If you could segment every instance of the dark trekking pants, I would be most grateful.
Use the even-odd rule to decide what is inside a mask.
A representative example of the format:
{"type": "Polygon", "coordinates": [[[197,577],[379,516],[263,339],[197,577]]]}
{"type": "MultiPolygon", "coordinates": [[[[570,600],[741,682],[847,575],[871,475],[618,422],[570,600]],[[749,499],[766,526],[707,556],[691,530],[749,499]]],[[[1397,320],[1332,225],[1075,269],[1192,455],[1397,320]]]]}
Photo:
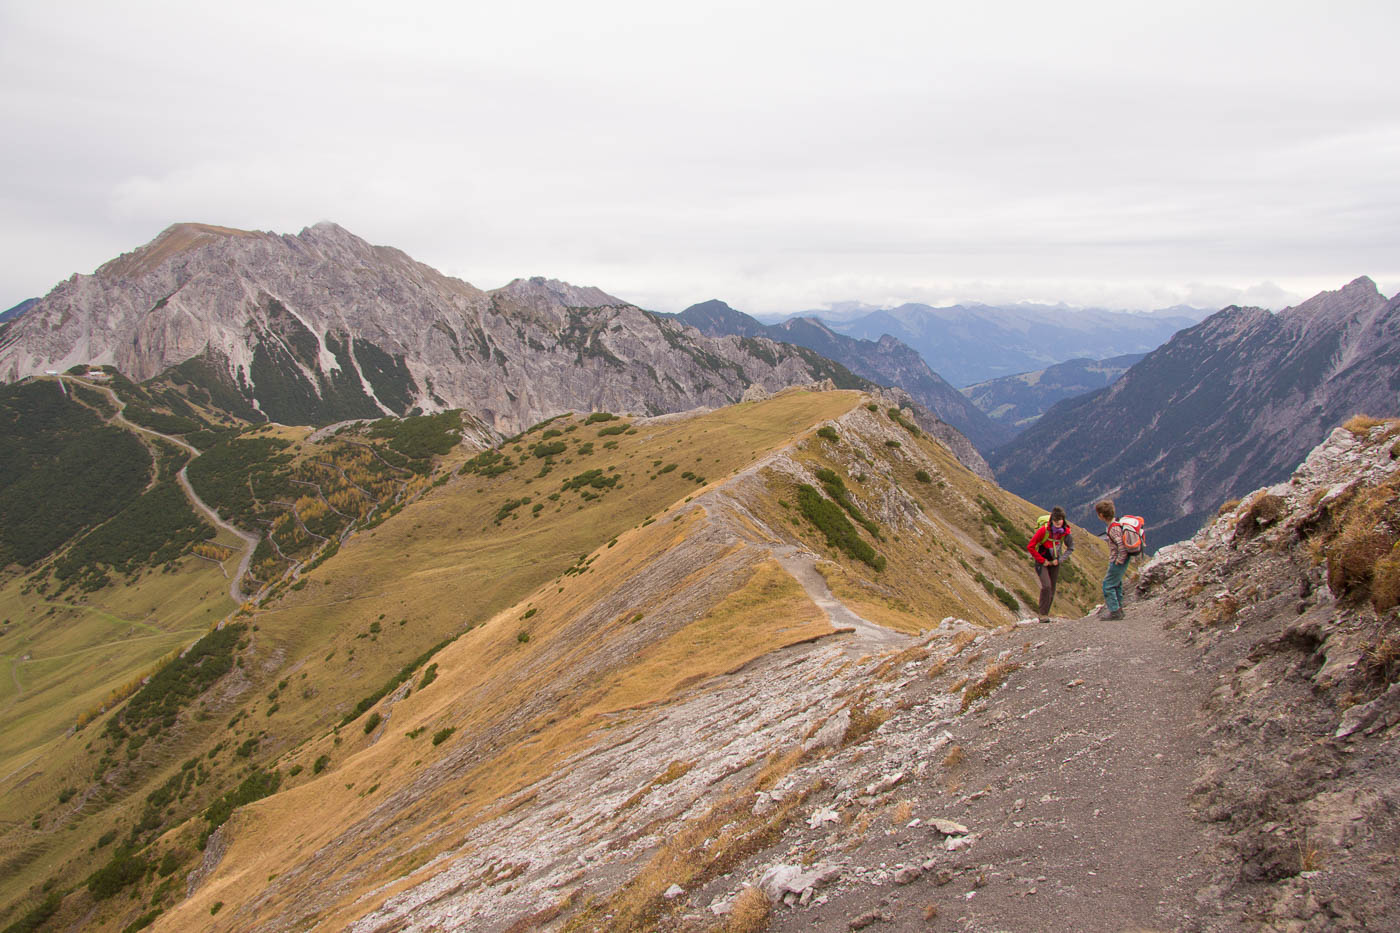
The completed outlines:
{"type": "Polygon", "coordinates": [[[1039,617],[1044,618],[1049,616],[1054,596],[1061,565],[1037,564],[1037,571],[1040,582],[1040,589],[1038,605],[1038,611],[1039,617]]]}

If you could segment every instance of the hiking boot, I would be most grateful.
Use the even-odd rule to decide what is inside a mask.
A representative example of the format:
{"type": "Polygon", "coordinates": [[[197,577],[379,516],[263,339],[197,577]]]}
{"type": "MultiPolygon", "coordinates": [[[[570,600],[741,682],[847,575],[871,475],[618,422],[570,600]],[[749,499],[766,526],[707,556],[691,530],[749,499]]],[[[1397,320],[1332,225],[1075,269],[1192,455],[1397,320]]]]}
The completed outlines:
{"type": "Polygon", "coordinates": [[[1124,614],[1121,608],[1110,612],[1107,617],[1110,620],[1121,620],[1124,618],[1124,614]]]}

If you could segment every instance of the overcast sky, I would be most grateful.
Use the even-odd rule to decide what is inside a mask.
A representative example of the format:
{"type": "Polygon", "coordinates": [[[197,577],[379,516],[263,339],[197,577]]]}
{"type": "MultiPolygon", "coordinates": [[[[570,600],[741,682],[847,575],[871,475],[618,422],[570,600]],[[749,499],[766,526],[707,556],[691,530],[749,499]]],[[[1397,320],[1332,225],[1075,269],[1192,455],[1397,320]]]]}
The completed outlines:
{"type": "Polygon", "coordinates": [[[1038,300],[1133,308],[1243,301],[1277,308],[1366,273],[1389,295],[1400,289],[1400,83],[1394,65],[1400,3],[1378,2],[1045,3],[825,2],[315,2],[243,0],[228,4],[0,0],[1,310],[149,240],[172,222],[193,221],[289,233],[326,219],[487,289],[532,274],[596,286],[648,308],[673,311],[714,296],[752,313],[798,310],[849,299],[870,303],[1038,300]]]}

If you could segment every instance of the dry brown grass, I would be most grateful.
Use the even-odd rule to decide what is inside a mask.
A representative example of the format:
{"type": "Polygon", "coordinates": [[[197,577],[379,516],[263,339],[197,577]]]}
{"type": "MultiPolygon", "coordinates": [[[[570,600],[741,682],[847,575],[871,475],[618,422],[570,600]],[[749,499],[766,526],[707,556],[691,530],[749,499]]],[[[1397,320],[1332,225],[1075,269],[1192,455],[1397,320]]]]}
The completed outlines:
{"type": "Polygon", "coordinates": [[[1400,547],[1394,547],[1387,556],[1377,561],[1372,573],[1371,590],[1372,605],[1378,613],[1383,613],[1400,604],[1400,547]]]}
{"type": "Polygon", "coordinates": [[[1391,552],[1394,542],[1390,535],[1373,527],[1366,527],[1360,522],[1348,526],[1327,550],[1327,577],[1329,586],[1335,595],[1359,595],[1362,590],[1368,591],[1373,578],[1373,572],[1378,562],[1391,552]]]}
{"type": "Polygon", "coordinates": [[[905,799],[896,804],[892,812],[892,821],[897,824],[907,824],[913,817],[913,806],[911,801],[905,799]]]}
{"type": "Polygon", "coordinates": [[[1238,498],[1228,500],[1220,505],[1217,511],[1217,517],[1225,515],[1226,513],[1234,511],[1240,504],[1242,500],[1238,498]]]}
{"type": "Polygon", "coordinates": [[[719,933],[761,933],[768,928],[772,905],[765,893],[755,885],[743,890],[733,902],[731,915],[714,929],[719,933]]]}
{"type": "Polygon", "coordinates": [[[946,658],[939,658],[932,663],[927,669],[926,674],[930,679],[938,677],[945,672],[948,663],[946,658]]]}
{"type": "Polygon", "coordinates": [[[961,711],[965,712],[974,702],[989,695],[1006,680],[1009,675],[1021,669],[1022,665],[1018,663],[1001,661],[990,664],[981,679],[964,693],[961,703],[961,711]]]}
{"type": "Polygon", "coordinates": [[[944,768],[950,770],[956,768],[964,762],[966,758],[966,753],[961,745],[953,745],[944,758],[942,763],[944,768]]]}
{"type": "Polygon", "coordinates": [[[1237,539],[1247,540],[1278,520],[1282,516],[1286,502],[1281,496],[1266,494],[1252,500],[1242,516],[1236,522],[1234,533],[1237,539]]]}
{"type": "Polygon", "coordinates": [[[891,712],[880,707],[867,709],[862,701],[852,705],[850,712],[850,722],[843,736],[842,743],[844,747],[858,741],[875,730],[890,718],[891,712]]]}
{"type": "Polygon", "coordinates": [[[949,687],[947,692],[950,694],[954,694],[960,692],[971,680],[971,676],[964,676],[949,687]]]}
{"type": "Polygon", "coordinates": [[[1361,414],[1357,414],[1346,421],[1342,426],[1356,437],[1365,439],[1373,428],[1386,423],[1386,419],[1377,418],[1361,414]]]}
{"type": "Polygon", "coordinates": [[[1324,859],[1322,850],[1308,838],[1304,833],[1296,842],[1299,861],[1299,872],[1317,871],[1323,867],[1324,859]]]}
{"type": "Polygon", "coordinates": [[[1400,675],[1400,632],[1396,632],[1393,628],[1388,629],[1382,628],[1377,634],[1374,641],[1365,651],[1364,662],[1368,675],[1384,684],[1394,683],[1400,675]]]}
{"type": "Polygon", "coordinates": [[[583,893],[581,888],[575,890],[555,904],[519,918],[503,931],[503,933],[534,933],[545,928],[548,924],[556,920],[564,913],[578,905],[583,893]]]}
{"type": "Polygon", "coordinates": [[[881,663],[873,673],[876,678],[882,680],[889,680],[898,674],[903,665],[927,659],[932,654],[929,650],[922,646],[915,645],[907,648],[881,663]]]}
{"type": "Polygon", "coordinates": [[[634,794],[621,806],[620,810],[627,810],[639,803],[655,788],[675,781],[682,777],[695,766],[695,761],[673,761],[664,772],[634,794]]]}
{"type": "Polygon", "coordinates": [[[1241,606],[1240,601],[1234,596],[1228,593],[1216,599],[1201,610],[1199,618],[1200,624],[1204,626],[1209,626],[1229,623],[1235,619],[1241,606]]]}

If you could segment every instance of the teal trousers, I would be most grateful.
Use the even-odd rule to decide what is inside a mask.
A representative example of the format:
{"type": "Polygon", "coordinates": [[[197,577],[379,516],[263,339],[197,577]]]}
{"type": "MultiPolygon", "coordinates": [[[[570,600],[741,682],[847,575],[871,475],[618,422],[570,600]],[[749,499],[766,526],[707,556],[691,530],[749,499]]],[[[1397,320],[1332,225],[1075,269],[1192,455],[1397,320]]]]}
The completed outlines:
{"type": "Polygon", "coordinates": [[[1106,608],[1111,612],[1121,609],[1123,597],[1123,581],[1127,566],[1127,562],[1120,564],[1110,561],[1102,585],[1102,589],[1106,608]]]}

